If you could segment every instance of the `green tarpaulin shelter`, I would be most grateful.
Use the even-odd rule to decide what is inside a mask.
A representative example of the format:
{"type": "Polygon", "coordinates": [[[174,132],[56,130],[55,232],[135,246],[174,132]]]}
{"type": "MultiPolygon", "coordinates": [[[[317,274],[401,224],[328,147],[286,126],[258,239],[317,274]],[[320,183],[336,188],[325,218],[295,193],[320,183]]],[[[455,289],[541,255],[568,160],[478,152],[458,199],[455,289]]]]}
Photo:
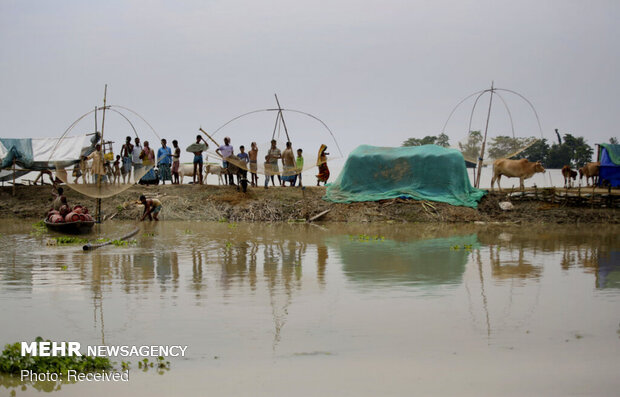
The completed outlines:
{"type": "Polygon", "coordinates": [[[432,145],[390,148],[361,145],[350,154],[342,171],[334,183],[328,186],[325,197],[327,201],[346,203],[364,201],[374,201],[401,197],[442,202],[458,206],[477,207],[479,201],[486,192],[472,187],[467,172],[464,158],[458,150],[432,145]]]}

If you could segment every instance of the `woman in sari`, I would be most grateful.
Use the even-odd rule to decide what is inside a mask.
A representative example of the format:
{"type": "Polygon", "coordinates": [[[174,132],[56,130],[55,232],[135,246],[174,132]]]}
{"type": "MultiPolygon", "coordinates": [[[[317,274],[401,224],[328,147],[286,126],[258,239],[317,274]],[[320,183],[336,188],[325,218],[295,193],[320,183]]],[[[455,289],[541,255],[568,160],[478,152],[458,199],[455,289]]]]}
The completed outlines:
{"type": "Polygon", "coordinates": [[[316,175],[317,179],[317,186],[319,186],[322,181],[325,185],[330,175],[329,169],[327,165],[327,155],[330,154],[326,152],[327,146],[324,144],[322,144],[318,152],[317,163],[319,173],[320,174],[316,175]]]}
{"type": "Polygon", "coordinates": [[[144,184],[158,184],[159,180],[154,170],[155,160],[155,155],[153,149],[150,148],[148,141],[144,141],[144,146],[140,154],[140,158],[142,161],[142,165],[144,169],[148,169],[148,172],[141,177],[139,183],[144,184]]]}

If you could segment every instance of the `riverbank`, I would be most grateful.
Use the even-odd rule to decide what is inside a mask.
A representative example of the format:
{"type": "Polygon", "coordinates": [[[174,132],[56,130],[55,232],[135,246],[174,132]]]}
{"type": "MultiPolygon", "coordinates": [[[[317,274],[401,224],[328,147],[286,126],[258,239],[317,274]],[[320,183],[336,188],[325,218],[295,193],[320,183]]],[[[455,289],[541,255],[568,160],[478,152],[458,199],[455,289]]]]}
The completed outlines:
{"type": "MultiPolygon", "coordinates": [[[[113,219],[125,220],[136,219],[142,212],[143,206],[136,204],[140,194],[161,199],[164,207],[161,218],[165,220],[195,220],[247,222],[279,222],[307,220],[325,211],[330,210],[317,220],[334,222],[490,222],[540,223],[561,224],[567,223],[620,224],[620,209],[571,207],[537,201],[513,202],[515,208],[509,212],[500,209],[499,202],[507,200],[505,194],[492,193],[485,196],[477,209],[458,207],[435,202],[396,199],[373,202],[342,204],[333,203],[322,200],[325,191],[325,187],[289,188],[271,187],[265,191],[262,187],[251,189],[244,194],[229,186],[160,185],[156,186],[135,186],[113,197],[102,200],[102,209],[106,220],[113,219]]],[[[51,186],[18,186],[14,197],[11,186],[0,188],[0,218],[41,218],[51,204],[51,186]]],[[[71,205],[80,204],[87,206],[94,213],[96,200],[66,188],[66,195],[71,205]]]]}

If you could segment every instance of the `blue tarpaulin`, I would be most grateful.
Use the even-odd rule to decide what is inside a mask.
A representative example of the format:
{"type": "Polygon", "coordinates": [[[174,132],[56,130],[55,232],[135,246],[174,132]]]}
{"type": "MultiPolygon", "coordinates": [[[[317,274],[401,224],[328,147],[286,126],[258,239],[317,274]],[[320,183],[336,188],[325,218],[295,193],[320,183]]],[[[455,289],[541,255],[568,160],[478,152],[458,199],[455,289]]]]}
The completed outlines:
{"type": "Polygon", "coordinates": [[[0,138],[0,142],[3,152],[0,156],[0,168],[7,168],[12,167],[14,159],[16,164],[23,168],[30,168],[34,160],[33,157],[32,142],[32,138],[23,138],[19,139],[13,138],[0,138]]]}
{"type": "Polygon", "coordinates": [[[601,151],[599,175],[599,185],[604,186],[611,185],[611,187],[620,187],[620,145],[605,144],[601,144],[601,151]]]}

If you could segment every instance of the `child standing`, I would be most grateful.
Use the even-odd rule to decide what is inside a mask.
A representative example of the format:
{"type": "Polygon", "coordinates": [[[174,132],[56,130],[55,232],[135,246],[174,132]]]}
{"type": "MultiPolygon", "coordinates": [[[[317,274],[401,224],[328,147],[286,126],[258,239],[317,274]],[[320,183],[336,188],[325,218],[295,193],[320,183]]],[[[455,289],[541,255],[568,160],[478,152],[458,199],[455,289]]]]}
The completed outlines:
{"type": "Polygon", "coordinates": [[[120,184],[121,169],[120,166],[121,156],[117,155],[115,160],[113,164],[113,182],[114,184],[118,183],[120,184]]]}
{"type": "Polygon", "coordinates": [[[296,166],[298,172],[297,177],[299,182],[298,186],[302,187],[302,175],[304,163],[304,159],[302,155],[303,151],[300,147],[297,151],[296,166]]]}

